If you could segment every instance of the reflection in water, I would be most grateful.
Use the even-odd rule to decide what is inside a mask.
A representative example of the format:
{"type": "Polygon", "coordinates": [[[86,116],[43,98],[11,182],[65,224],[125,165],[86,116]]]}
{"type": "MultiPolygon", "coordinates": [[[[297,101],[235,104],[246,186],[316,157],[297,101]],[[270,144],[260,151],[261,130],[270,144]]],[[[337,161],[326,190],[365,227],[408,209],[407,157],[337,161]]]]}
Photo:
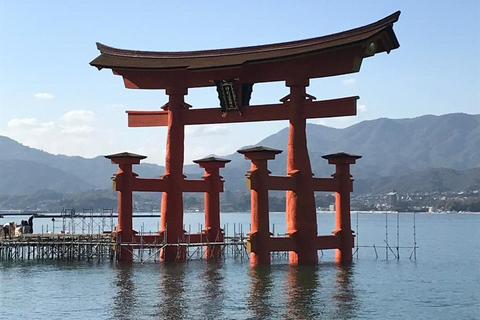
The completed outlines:
{"type": "Polygon", "coordinates": [[[161,319],[184,319],[184,311],[188,306],[185,300],[185,290],[187,285],[185,279],[186,264],[182,263],[166,263],[161,266],[160,280],[159,307],[158,317],[161,319]]]}
{"type": "Polygon", "coordinates": [[[208,261],[206,263],[204,272],[201,278],[204,284],[202,299],[202,301],[200,301],[203,313],[205,319],[224,319],[224,311],[225,304],[224,302],[225,294],[223,286],[224,278],[222,270],[223,264],[219,261],[208,261]]]}
{"type": "Polygon", "coordinates": [[[271,300],[272,280],[272,271],[270,265],[259,265],[250,269],[251,287],[250,294],[247,300],[248,304],[248,308],[252,311],[255,319],[267,319],[271,318],[272,312],[271,300]]]}
{"type": "Polygon", "coordinates": [[[356,318],[358,307],[358,301],[355,294],[353,266],[348,267],[344,267],[336,265],[336,274],[333,273],[333,265],[324,265],[320,266],[308,265],[301,265],[299,266],[289,266],[286,287],[286,312],[283,317],[286,319],[319,319],[323,318],[346,319],[356,318]],[[333,287],[327,283],[320,281],[319,274],[324,274],[322,280],[334,278],[335,282],[333,287]]]}
{"type": "Polygon", "coordinates": [[[137,302],[134,282],[132,280],[133,268],[135,267],[131,264],[125,263],[120,263],[115,265],[115,269],[117,270],[116,293],[113,298],[114,302],[114,314],[115,318],[120,319],[133,319],[135,315],[134,316],[134,312],[137,302]]]}
{"type": "Polygon", "coordinates": [[[334,291],[333,299],[335,304],[335,309],[337,317],[341,319],[351,319],[356,318],[356,314],[359,307],[357,298],[355,294],[354,282],[354,266],[343,266],[337,265],[337,273],[335,286],[334,291]]]}
{"type": "Polygon", "coordinates": [[[285,319],[319,319],[321,315],[319,308],[321,303],[315,296],[317,290],[321,290],[318,280],[318,266],[314,265],[305,265],[295,266],[293,265],[289,267],[287,276],[286,291],[287,297],[285,319]]]}
{"type": "Polygon", "coordinates": [[[140,319],[152,317],[159,319],[227,319],[231,318],[254,319],[341,319],[354,319],[359,315],[360,305],[355,286],[354,266],[344,267],[331,264],[291,266],[258,266],[249,269],[249,287],[240,279],[247,274],[229,277],[223,262],[203,262],[195,265],[167,263],[158,268],[153,268],[154,274],[159,276],[157,297],[143,295],[153,283],[150,278],[142,275],[145,270],[135,272],[134,268],[139,266],[124,264],[115,264],[116,277],[113,313],[115,319],[140,319]],[[155,309],[148,312],[149,305],[155,309]]]}

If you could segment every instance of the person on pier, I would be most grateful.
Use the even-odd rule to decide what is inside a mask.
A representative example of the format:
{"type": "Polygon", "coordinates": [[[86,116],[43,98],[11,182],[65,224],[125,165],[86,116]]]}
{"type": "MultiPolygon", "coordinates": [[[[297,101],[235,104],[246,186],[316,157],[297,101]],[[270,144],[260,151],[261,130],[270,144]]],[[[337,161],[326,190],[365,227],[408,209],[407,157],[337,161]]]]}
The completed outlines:
{"type": "Polygon", "coordinates": [[[5,239],[7,239],[7,234],[10,240],[11,238],[12,240],[12,233],[11,231],[14,224],[13,222],[9,223],[8,222],[4,224],[2,229],[3,229],[4,240],[5,239]]]}

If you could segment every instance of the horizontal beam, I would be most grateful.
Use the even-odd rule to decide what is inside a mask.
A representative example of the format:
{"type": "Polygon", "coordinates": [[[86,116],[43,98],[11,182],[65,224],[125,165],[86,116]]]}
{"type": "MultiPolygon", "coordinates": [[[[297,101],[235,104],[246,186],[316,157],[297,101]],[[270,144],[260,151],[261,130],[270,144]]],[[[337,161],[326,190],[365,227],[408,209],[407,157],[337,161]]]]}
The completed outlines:
{"type": "Polygon", "coordinates": [[[168,126],[168,111],[125,111],[128,115],[128,127],[141,127],[162,126],[168,126]]]}
{"type": "Polygon", "coordinates": [[[333,235],[327,235],[325,236],[317,236],[315,245],[317,250],[330,249],[336,249],[340,248],[340,242],[341,240],[339,236],[333,235]]]}
{"type": "MultiPolygon", "coordinates": [[[[133,186],[132,191],[153,192],[168,192],[168,180],[160,179],[153,179],[135,178],[133,181],[133,186]]],[[[295,181],[293,177],[287,176],[268,176],[268,190],[295,190],[295,181]]],[[[314,191],[334,192],[339,190],[340,184],[338,179],[330,178],[313,178],[313,187],[314,191]]],[[[209,184],[204,180],[183,180],[183,192],[209,192],[209,184]]],[[[350,180],[349,190],[352,191],[353,187],[353,181],[350,180]]],[[[255,189],[253,181],[249,189],[255,189]]],[[[116,191],[120,191],[118,182],[116,191]]],[[[223,193],[223,187],[218,191],[223,193]]]]}
{"type": "MultiPolygon", "coordinates": [[[[182,114],[183,124],[188,125],[230,123],[285,120],[289,120],[289,110],[288,106],[289,102],[284,103],[264,105],[248,106],[241,108],[241,113],[234,111],[228,112],[226,117],[222,117],[222,113],[220,108],[195,109],[184,109],[182,114]]],[[[309,100],[304,103],[304,114],[306,119],[356,115],[356,102],[359,96],[336,99],[319,101],[311,101],[309,100]]],[[[168,111],[126,111],[128,115],[128,127],[168,126],[168,111]]]]}
{"type": "MultiPolygon", "coordinates": [[[[132,191],[145,192],[169,192],[169,180],[165,179],[155,179],[135,178],[133,181],[132,191]]],[[[183,180],[182,183],[183,187],[182,192],[206,192],[211,191],[209,188],[210,184],[204,180],[183,180]]],[[[115,191],[121,191],[121,186],[118,181],[115,191]]],[[[220,190],[215,190],[219,192],[223,192],[223,180],[220,190]]]]}
{"type": "MultiPolygon", "coordinates": [[[[296,238],[287,236],[285,237],[270,237],[267,244],[261,244],[257,243],[257,239],[251,238],[250,241],[252,241],[252,252],[257,252],[253,249],[258,249],[258,245],[268,245],[269,252],[290,251],[296,251],[297,249],[296,238]]],[[[335,235],[327,235],[323,236],[317,236],[315,239],[315,246],[317,250],[330,249],[335,249],[340,248],[340,237],[335,235]]]]}
{"type": "Polygon", "coordinates": [[[168,181],[163,179],[152,179],[136,178],[133,180],[133,184],[132,191],[149,192],[168,192],[168,181]]]}
{"type": "Polygon", "coordinates": [[[289,190],[294,190],[295,188],[295,182],[296,182],[293,177],[289,176],[274,176],[270,175],[268,178],[268,189],[271,190],[280,190],[284,191],[289,190]]]}
{"type": "Polygon", "coordinates": [[[183,192],[205,192],[209,191],[209,185],[207,181],[203,180],[184,180],[183,183],[183,192]]]}
{"type": "Polygon", "coordinates": [[[334,192],[339,190],[340,186],[340,181],[339,179],[331,178],[313,178],[313,190],[315,191],[334,192]]]}
{"type": "Polygon", "coordinates": [[[296,242],[294,238],[288,237],[271,237],[269,240],[269,250],[270,252],[291,251],[296,251],[296,242]]]}

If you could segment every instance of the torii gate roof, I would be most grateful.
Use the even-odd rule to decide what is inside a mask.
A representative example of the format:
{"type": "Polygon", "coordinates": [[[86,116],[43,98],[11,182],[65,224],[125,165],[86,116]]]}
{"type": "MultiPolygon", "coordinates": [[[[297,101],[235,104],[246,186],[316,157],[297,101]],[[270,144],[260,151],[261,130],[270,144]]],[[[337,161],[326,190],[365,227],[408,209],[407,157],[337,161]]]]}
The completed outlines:
{"type": "Polygon", "coordinates": [[[308,39],[274,44],[226,49],[178,52],[160,52],[127,50],[110,47],[97,42],[97,47],[101,54],[89,64],[100,69],[106,68],[123,77],[127,88],[148,89],[164,89],[168,87],[200,87],[213,86],[212,80],[231,79],[238,79],[243,83],[253,83],[285,80],[292,77],[314,78],[358,72],[363,58],[382,52],[388,52],[400,46],[393,30],[393,25],[399,18],[400,10],[377,22],[354,29],[330,35],[308,39]]]}

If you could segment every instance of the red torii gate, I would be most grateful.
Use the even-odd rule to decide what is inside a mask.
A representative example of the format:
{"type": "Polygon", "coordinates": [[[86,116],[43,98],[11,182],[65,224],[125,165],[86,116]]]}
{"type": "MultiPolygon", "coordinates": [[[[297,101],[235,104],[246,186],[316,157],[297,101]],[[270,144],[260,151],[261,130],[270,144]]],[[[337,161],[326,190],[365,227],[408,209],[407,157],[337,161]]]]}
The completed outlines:
{"type": "MultiPolygon", "coordinates": [[[[133,229],[133,212],[132,208],[134,191],[169,193],[173,183],[168,178],[154,179],[138,178],[132,169],[133,164],[138,164],[147,157],[141,155],[126,152],[105,156],[114,164],[119,165],[119,171],[113,175],[113,189],[118,192],[118,214],[117,243],[122,244],[117,252],[117,259],[123,261],[133,261],[133,249],[141,247],[136,240],[142,241],[144,244],[159,243],[178,244],[180,241],[177,233],[168,233],[165,228],[159,233],[160,237],[156,235],[142,235],[141,239],[135,236],[133,229]]],[[[218,170],[231,160],[214,157],[210,157],[193,161],[206,170],[202,180],[183,180],[183,192],[204,192],[205,198],[205,228],[201,234],[189,234],[189,241],[196,243],[216,243],[224,241],[223,231],[220,227],[219,193],[223,191],[223,181],[218,170]]],[[[167,247],[161,253],[161,258],[176,256],[175,260],[185,260],[185,251],[174,247],[167,247]]],[[[161,221],[172,230],[183,229],[183,213],[175,216],[170,215],[168,222],[161,221]]],[[[207,259],[220,257],[221,252],[218,245],[207,245],[205,255],[207,259]]]]}
{"type": "MultiPolygon", "coordinates": [[[[356,115],[356,97],[319,101],[305,92],[310,79],[359,72],[363,58],[398,48],[399,44],[393,30],[393,24],[399,19],[399,11],[379,21],[359,28],[327,36],[285,43],[228,49],[185,52],[149,52],[117,49],[96,43],[101,54],[89,64],[99,69],[108,68],[115,74],[123,77],[126,89],[165,89],[169,98],[162,111],[127,111],[129,127],[168,126],[166,152],[165,173],[161,179],[166,186],[163,192],[161,208],[161,233],[168,232],[168,243],[173,243],[183,236],[183,194],[193,182],[188,182],[183,175],[184,149],[184,125],[281,120],[289,120],[289,132],[287,156],[287,174],[296,178],[295,188],[287,189],[287,233],[296,235],[296,245],[290,256],[290,263],[317,263],[317,247],[311,243],[316,239],[316,211],[314,198],[315,184],[312,173],[306,140],[306,119],[326,117],[356,115]],[[285,81],[291,92],[277,104],[250,106],[249,100],[253,83],[285,81]],[[218,108],[202,109],[191,109],[184,99],[188,92],[188,88],[213,86],[216,85],[221,97],[222,113],[218,108]],[[228,112],[229,108],[238,111],[228,112]]],[[[163,260],[179,260],[177,249],[164,251],[162,255],[163,260]]],[[[334,163],[338,156],[332,155],[328,162],[334,163]]],[[[337,256],[337,260],[347,262],[349,258],[337,256]]],[[[336,205],[346,202],[339,197],[336,205]]],[[[355,157],[343,161],[351,162],[355,157]]],[[[186,258],[180,254],[180,260],[186,258]]]]}
{"type": "Polygon", "coordinates": [[[251,191],[251,229],[247,243],[248,250],[251,254],[251,260],[252,265],[270,263],[270,253],[277,251],[290,251],[290,261],[294,263],[298,262],[298,256],[306,255],[314,253],[321,249],[336,249],[336,261],[349,264],[352,260],[352,249],[354,245],[354,236],[351,229],[350,212],[350,194],[353,190],[353,182],[351,178],[349,166],[362,157],[345,153],[339,153],[322,156],[336,166],[336,171],[332,178],[309,178],[313,191],[326,191],[335,192],[336,204],[335,228],[333,235],[323,236],[317,236],[316,215],[294,211],[292,215],[287,216],[287,237],[275,237],[270,234],[269,225],[268,190],[299,191],[306,179],[300,175],[299,171],[290,171],[287,176],[272,176],[267,168],[267,160],[272,160],[283,151],[264,147],[255,147],[240,150],[238,152],[245,155],[246,159],[251,160],[251,168],[247,174],[248,187],[251,191]]]}

